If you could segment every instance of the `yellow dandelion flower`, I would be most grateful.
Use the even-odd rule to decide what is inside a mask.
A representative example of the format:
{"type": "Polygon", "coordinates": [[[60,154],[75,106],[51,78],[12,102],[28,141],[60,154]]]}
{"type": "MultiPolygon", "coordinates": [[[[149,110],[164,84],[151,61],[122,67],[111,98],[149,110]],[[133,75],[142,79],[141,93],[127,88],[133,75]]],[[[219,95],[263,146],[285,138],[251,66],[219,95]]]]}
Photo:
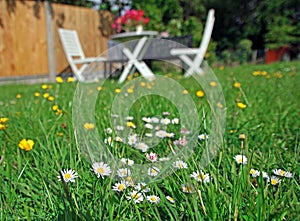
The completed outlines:
{"type": "Polygon", "coordinates": [[[135,124],[133,122],[129,121],[127,123],[127,127],[136,128],[135,124]]]}
{"type": "Polygon", "coordinates": [[[8,125],[0,123],[0,130],[5,130],[7,126],[8,125]]]}
{"type": "Polygon", "coordinates": [[[243,109],[247,107],[247,105],[241,102],[238,102],[237,105],[238,108],[243,109]]]}
{"type": "Polygon", "coordinates": [[[7,123],[9,119],[6,117],[2,117],[4,118],[0,118],[0,123],[7,123]]]}
{"type": "Polygon", "coordinates": [[[129,93],[133,93],[133,88],[128,88],[127,91],[129,93]]]}
{"type": "Polygon", "coordinates": [[[44,92],[43,97],[47,99],[50,95],[49,93],[45,93],[44,92]]]}
{"type": "Polygon", "coordinates": [[[52,108],[53,111],[59,110],[57,109],[59,108],[58,105],[53,105],[52,108]]]}
{"type": "Polygon", "coordinates": [[[235,88],[240,88],[241,87],[241,83],[239,82],[235,82],[234,85],[235,88]]]}
{"type": "Polygon", "coordinates": [[[58,115],[60,115],[64,112],[62,110],[58,109],[57,109],[55,114],[58,115]]]}
{"type": "Polygon", "coordinates": [[[136,77],[140,75],[138,74],[140,73],[136,72],[134,73],[134,77],[136,77]]]}
{"type": "Polygon", "coordinates": [[[238,131],[236,129],[232,129],[231,128],[230,133],[234,133],[238,131]]]}
{"type": "Polygon", "coordinates": [[[142,87],[146,86],[146,83],[145,82],[141,82],[140,85],[142,87]]]}
{"type": "Polygon", "coordinates": [[[261,74],[263,76],[265,76],[269,74],[265,71],[262,71],[261,74]]]}
{"type": "Polygon", "coordinates": [[[62,132],[58,132],[57,135],[57,136],[62,137],[63,135],[63,133],[62,132]]]}
{"type": "Polygon", "coordinates": [[[100,91],[104,88],[102,86],[98,86],[97,89],[99,91],[100,91]]]}
{"type": "Polygon", "coordinates": [[[117,88],[116,90],[115,88],[115,93],[120,93],[121,91],[121,89],[117,88]]]}
{"type": "Polygon", "coordinates": [[[19,99],[23,96],[20,94],[16,94],[16,98],[19,99]]]}
{"type": "Polygon", "coordinates": [[[223,103],[222,105],[219,101],[217,104],[217,105],[220,109],[224,108],[223,103]]]}
{"type": "Polygon", "coordinates": [[[44,84],[40,87],[44,90],[48,89],[48,85],[46,84],[44,84]]]}
{"type": "Polygon", "coordinates": [[[91,130],[95,128],[95,125],[92,123],[86,123],[85,122],[84,127],[86,130],[91,130]]]}
{"type": "Polygon", "coordinates": [[[128,75],[127,78],[127,80],[132,80],[133,76],[132,75],[128,75]]]}
{"type": "Polygon", "coordinates": [[[56,82],[59,83],[63,83],[63,78],[59,76],[60,77],[56,77],[56,82]]]}
{"type": "Polygon", "coordinates": [[[24,150],[26,151],[30,151],[32,149],[34,145],[34,141],[30,139],[26,140],[27,139],[22,139],[19,143],[19,148],[24,150]]]}
{"type": "Polygon", "coordinates": [[[215,81],[211,81],[210,84],[210,86],[214,87],[218,85],[217,84],[215,81]]]}
{"type": "Polygon", "coordinates": [[[53,96],[49,96],[48,99],[50,101],[54,101],[55,98],[53,96]]]}
{"type": "Polygon", "coordinates": [[[74,78],[72,77],[68,77],[67,80],[68,83],[70,83],[74,81],[74,78]]]}
{"type": "Polygon", "coordinates": [[[224,66],[223,65],[219,67],[219,70],[224,70],[224,66]]]}
{"type": "Polygon", "coordinates": [[[187,94],[189,94],[188,90],[183,90],[183,92],[182,93],[186,95],[187,94]]]}
{"type": "Polygon", "coordinates": [[[196,96],[201,98],[202,97],[204,96],[204,92],[201,90],[199,90],[196,92],[196,96]]]}
{"type": "Polygon", "coordinates": [[[39,97],[40,95],[40,93],[39,92],[35,92],[34,95],[35,97],[39,97]]]}

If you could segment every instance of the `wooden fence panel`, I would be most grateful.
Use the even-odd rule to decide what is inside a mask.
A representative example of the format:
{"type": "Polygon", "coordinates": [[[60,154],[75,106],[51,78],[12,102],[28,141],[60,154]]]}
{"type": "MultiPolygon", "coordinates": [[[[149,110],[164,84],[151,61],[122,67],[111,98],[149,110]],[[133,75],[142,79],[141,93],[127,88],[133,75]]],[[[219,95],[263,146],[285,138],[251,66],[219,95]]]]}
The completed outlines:
{"type": "MultiPolygon", "coordinates": [[[[48,75],[49,71],[47,41],[46,14],[45,6],[44,2],[33,1],[29,0],[23,1],[2,1],[0,3],[0,78],[5,77],[30,76],[35,75],[48,75]]],[[[59,4],[51,4],[52,14],[51,27],[54,34],[54,39],[47,39],[53,41],[54,49],[55,72],[60,73],[69,66],[65,56],[59,37],[58,32],[59,27],[77,30],[86,56],[97,56],[107,50],[107,41],[111,33],[112,14],[108,12],[96,11],[88,8],[59,4]]]]}

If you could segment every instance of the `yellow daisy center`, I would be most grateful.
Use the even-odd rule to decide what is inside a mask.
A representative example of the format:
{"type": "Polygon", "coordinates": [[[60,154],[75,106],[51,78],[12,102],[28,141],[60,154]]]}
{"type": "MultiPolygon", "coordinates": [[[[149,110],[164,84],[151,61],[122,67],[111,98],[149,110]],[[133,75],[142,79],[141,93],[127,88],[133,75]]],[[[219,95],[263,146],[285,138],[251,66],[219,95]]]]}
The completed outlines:
{"type": "Polygon", "coordinates": [[[104,172],[104,168],[98,168],[97,172],[100,174],[103,174],[104,172]]]}
{"type": "Polygon", "coordinates": [[[71,178],[71,174],[69,173],[67,173],[63,176],[67,179],[70,179],[71,178]]]}
{"type": "Polygon", "coordinates": [[[156,201],[156,197],[153,196],[151,197],[150,198],[151,201],[156,201]]]}
{"type": "Polygon", "coordinates": [[[118,187],[118,190],[122,190],[126,187],[125,186],[124,184],[120,184],[118,187]]]}
{"type": "Polygon", "coordinates": [[[278,182],[274,179],[272,179],[271,182],[271,184],[276,185],[277,183],[278,182]]]}

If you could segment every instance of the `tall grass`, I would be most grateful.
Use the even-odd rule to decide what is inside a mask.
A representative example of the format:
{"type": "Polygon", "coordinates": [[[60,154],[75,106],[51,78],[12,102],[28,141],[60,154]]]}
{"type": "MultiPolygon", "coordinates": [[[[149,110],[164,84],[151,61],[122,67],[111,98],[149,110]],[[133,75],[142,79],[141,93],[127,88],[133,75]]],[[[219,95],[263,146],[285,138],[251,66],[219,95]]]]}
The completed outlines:
{"type": "MultiPolygon", "coordinates": [[[[125,198],[133,187],[129,187],[122,192],[116,192],[111,189],[117,180],[107,178],[98,178],[91,170],[91,162],[85,155],[74,134],[72,114],[73,98],[77,83],[47,84],[43,90],[41,84],[29,85],[12,84],[0,86],[0,117],[9,119],[4,130],[0,130],[0,184],[0,220],[296,220],[300,218],[299,156],[300,152],[299,138],[300,132],[300,92],[299,88],[300,76],[300,62],[287,62],[268,65],[246,65],[234,68],[222,68],[214,70],[221,86],[226,100],[226,125],[223,143],[214,159],[204,168],[200,167],[201,156],[207,141],[197,140],[197,146],[189,156],[180,159],[188,164],[188,168],[177,170],[169,176],[149,183],[150,192],[146,194],[160,196],[159,204],[152,204],[145,199],[139,204],[125,198]],[[274,168],[293,173],[292,178],[278,176],[282,182],[274,185],[263,177],[262,170],[272,177],[274,168]],[[71,169],[76,171],[79,177],[72,183],[59,182],[57,177],[62,169],[71,169]],[[198,170],[210,175],[210,181],[206,183],[194,181],[189,175],[198,170]],[[24,151],[17,146],[22,138],[31,139],[36,143],[31,151],[24,151]],[[247,157],[247,164],[238,164],[233,158],[240,153],[247,157]],[[252,177],[249,172],[251,168],[261,171],[260,176],[252,177]],[[185,193],[181,185],[191,185],[191,193],[185,193]],[[54,97],[53,102],[44,97],[45,92],[54,97]],[[237,105],[238,101],[247,106],[241,109],[237,105]],[[175,202],[170,202],[165,196],[171,196],[175,202]],[[58,110],[53,110],[53,105],[58,105],[58,110]],[[245,134],[245,139],[240,139],[241,134],[245,134]],[[241,83],[239,87],[233,85],[237,82],[241,83]]],[[[139,134],[145,134],[146,130],[143,126],[142,117],[151,116],[163,117],[162,112],[170,112],[169,119],[180,117],[176,105],[164,98],[156,95],[141,97],[130,109],[130,115],[134,117],[133,121],[137,128],[129,130],[139,134]]],[[[96,128],[102,141],[112,135],[105,133],[105,129],[113,126],[111,122],[111,106],[116,96],[115,89],[122,87],[113,80],[108,80],[100,89],[98,84],[89,84],[90,94],[102,92],[95,109],[96,128]]],[[[199,114],[200,132],[209,134],[211,127],[210,106],[205,97],[197,97],[196,92],[202,89],[191,78],[185,79],[174,73],[163,73],[178,81],[186,89],[196,105],[199,114]]],[[[107,146],[116,158],[126,157],[134,160],[136,164],[147,162],[145,154],[123,143],[114,142],[113,147],[107,146]]],[[[181,125],[170,125],[166,128],[175,133],[175,138],[164,139],[155,148],[148,151],[157,153],[160,158],[179,150],[172,142],[179,138],[181,125]]],[[[145,83],[150,91],[152,86],[145,83]]]]}

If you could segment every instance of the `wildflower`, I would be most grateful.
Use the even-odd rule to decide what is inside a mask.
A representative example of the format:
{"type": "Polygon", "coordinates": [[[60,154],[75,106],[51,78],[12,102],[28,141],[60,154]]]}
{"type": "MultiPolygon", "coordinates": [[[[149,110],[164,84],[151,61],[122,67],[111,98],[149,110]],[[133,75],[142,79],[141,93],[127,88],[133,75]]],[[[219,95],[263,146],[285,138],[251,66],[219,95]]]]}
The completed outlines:
{"type": "Polygon", "coordinates": [[[52,108],[53,111],[55,111],[59,109],[59,106],[57,105],[53,105],[52,108]]]}
{"type": "Polygon", "coordinates": [[[125,189],[127,188],[126,183],[123,181],[116,183],[115,184],[112,188],[113,191],[121,192],[125,189]]]}
{"type": "Polygon", "coordinates": [[[63,83],[63,78],[59,76],[60,77],[56,77],[56,82],[59,83],[63,83]]]}
{"type": "Polygon", "coordinates": [[[189,184],[186,185],[182,184],[182,191],[185,193],[193,193],[195,191],[193,186],[189,184]]]}
{"type": "Polygon", "coordinates": [[[235,88],[240,88],[241,87],[241,83],[239,82],[235,82],[234,85],[235,88]]]}
{"type": "Polygon", "coordinates": [[[150,189],[151,188],[147,187],[147,184],[143,182],[141,183],[139,183],[134,187],[136,191],[144,193],[146,193],[150,191],[150,189]]]}
{"type": "Polygon", "coordinates": [[[110,128],[106,128],[105,131],[107,134],[111,134],[112,133],[112,129],[110,128]]]}
{"type": "Polygon", "coordinates": [[[167,125],[171,122],[170,119],[166,118],[163,118],[163,120],[162,118],[160,122],[162,123],[160,124],[167,125]]]}
{"type": "Polygon", "coordinates": [[[124,127],[120,125],[117,125],[116,128],[116,130],[121,131],[125,130],[124,129],[124,127]]]}
{"type": "Polygon", "coordinates": [[[115,88],[115,93],[120,93],[121,91],[121,89],[117,88],[116,90],[115,88]]]}
{"type": "Polygon", "coordinates": [[[8,125],[0,123],[0,130],[5,130],[7,126],[8,125]]]}
{"type": "Polygon", "coordinates": [[[178,146],[182,146],[183,147],[187,145],[188,143],[187,139],[184,137],[180,137],[179,139],[174,141],[173,143],[178,146]]]}
{"type": "Polygon", "coordinates": [[[215,81],[211,81],[210,84],[210,86],[214,87],[218,85],[217,84],[215,81]]]}
{"type": "Polygon", "coordinates": [[[234,158],[238,164],[247,164],[247,157],[243,155],[236,155],[234,158]]]}
{"type": "Polygon", "coordinates": [[[134,135],[130,135],[128,138],[128,144],[130,145],[134,145],[137,141],[137,136],[135,133],[134,135]]]}
{"type": "Polygon", "coordinates": [[[276,185],[277,185],[281,183],[281,181],[278,177],[274,176],[271,176],[270,181],[271,184],[275,186],[276,185]]]}
{"type": "Polygon", "coordinates": [[[209,138],[210,137],[206,134],[200,134],[198,137],[198,139],[203,140],[205,140],[209,138]]]}
{"type": "Polygon", "coordinates": [[[40,95],[40,93],[39,92],[35,92],[34,95],[35,97],[39,97],[40,95]]]}
{"type": "Polygon", "coordinates": [[[158,137],[161,138],[165,138],[166,136],[166,131],[160,130],[159,130],[154,134],[158,137]]]}
{"type": "Polygon", "coordinates": [[[148,137],[153,137],[153,134],[151,133],[145,133],[145,136],[148,137]]]}
{"type": "Polygon", "coordinates": [[[184,135],[186,135],[190,134],[190,131],[184,128],[181,128],[180,133],[184,135]]]}
{"type": "Polygon", "coordinates": [[[154,195],[149,195],[151,196],[147,196],[147,199],[150,203],[157,204],[160,202],[160,198],[159,197],[154,195]]]}
{"type": "Polygon", "coordinates": [[[95,128],[95,125],[92,123],[86,123],[85,122],[84,127],[86,130],[91,130],[95,128]]]}
{"type": "Polygon", "coordinates": [[[170,112],[162,112],[162,115],[165,116],[169,116],[170,114],[170,112]]]}
{"type": "Polygon", "coordinates": [[[121,168],[117,170],[117,175],[122,178],[127,177],[131,175],[131,171],[129,169],[125,168],[121,168]]]}
{"type": "Polygon", "coordinates": [[[23,96],[20,94],[16,94],[16,98],[19,99],[23,96]]]}
{"type": "Polygon", "coordinates": [[[187,94],[189,93],[188,90],[183,90],[183,92],[182,93],[186,95],[187,94]]]}
{"type": "Polygon", "coordinates": [[[126,123],[127,127],[130,127],[135,129],[136,127],[134,123],[130,121],[126,123]]]}
{"type": "Polygon", "coordinates": [[[168,196],[166,196],[166,198],[169,202],[174,203],[175,203],[175,201],[172,197],[168,196]]]}
{"type": "Polygon", "coordinates": [[[146,154],[146,156],[148,159],[149,160],[152,162],[156,162],[158,159],[158,157],[156,153],[151,152],[150,154],[146,154]]]}
{"type": "Polygon", "coordinates": [[[148,169],[148,175],[151,176],[157,176],[160,171],[157,167],[151,167],[149,168],[148,169]]]}
{"type": "Polygon", "coordinates": [[[130,121],[131,121],[135,118],[132,116],[127,116],[125,119],[125,120],[130,121]]]}
{"type": "Polygon", "coordinates": [[[43,96],[46,100],[50,95],[49,93],[44,93],[43,96]]]}
{"type": "Polygon", "coordinates": [[[246,139],[246,135],[244,134],[240,134],[239,137],[240,140],[245,140],[246,139]]]}
{"type": "Polygon", "coordinates": [[[254,169],[250,169],[250,172],[249,172],[252,176],[253,177],[258,177],[260,175],[260,171],[254,169]]]}
{"type": "Polygon", "coordinates": [[[50,101],[54,101],[55,98],[53,96],[49,96],[48,99],[50,101]]]}
{"type": "Polygon", "coordinates": [[[201,171],[199,172],[198,170],[197,172],[193,172],[190,176],[196,180],[196,181],[206,183],[210,182],[210,178],[209,174],[205,174],[201,171]]]}
{"type": "Polygon", "coordinates": [[[270,178],[269,175],[264,171],[262,171],[262,174],[263,178],[267,179],[269,182],[270,178]]]}
{"type": "Polygon", "coordinates": [[[41,88],[44,90],[48,89],[48,85],[44,84],[40,86],[42,87],[41,88]]]}
{"type": "Polygon", "coordinates": [[[284,171],[285,170],[279,169],[275,169],[271,171],[276,175],[285,177],[290,178],[292,178],[292,173],[284,171]]]}
{"type": "Polygon", "coordinates": [[[115,137],[115,141],[119,142],[123,142],[123,139],[121,137],[117,136],[115,137]]]}
{"type": "Polygon", "coordinates": [[[131,92],[132,94],[134,90],[132,89],[134,88],[128,88],[127,91],[130,95],[131,92]]]}
{"type": "Polygon", "coordinates": [[[237,107],[241,109],[243,109],[247,107],[247,105],[241,102],[237,102],[237,107]]]}
{"type": "Polygon", "coordinates": [[[67,80],[68,83],[70,83],[74,81],[74,78],[72,77],[68,77],[67,80]]]}
{"type": "Polygon", "coordinates": [[[142,87],[146,86],[146,83],[145,82],[141,82],[140,85],[142,87]]]}
{"type": "Polygon", "coordinates": [[[127,200],[132,200],[136,203],[139,203],[143,201],[144,199],[143,195],[140,193],[136,191],[132,191],[127,197],[126,195],[127,200]]]}
{"type": "Polygon", "coordinates": [[[173,120],[172,118],[172,124],[179,124],[179,119],[178,118],[174,118],[173,120]]]}
{"type": "Polygon", "coordinates": [[[0,123],[4,123],[4,124],[8,122],[9,119],[5,117],[1,118],[0,119],[0,123]]]}
{"type": "Polygon", "coordinates": [[[176,160],[173,164],[174,167],[178,169],[187,169],[188,167],[187,163],[183,162],[185,161],[179,160],[177,162],[176,160]]]}
{"type": "Polygon", "coordinates": [[[151,121],[152,121],[150,117],[143,117],[142,120],[147,123],[151,123],[151,121]]]}
{"type": "Polygon", "coordinates": [[[152,123],[159,123],[159,119],[156,117],[152,117],[151,120],[152,123]]]}
{"type": "Polygon", "coordinates": [[[176,135],[173,133],[168,133],[167,131],[166,135],[167,136],[165,137],[172,138],[176,135]]]}
{"type": "Polygon", "coordinates": [[[107,137],[109,138],[105,138],[104,143],[109,145],[112,146],[113,146],[113,141],[112,137],[107,137]]]}
{"type": "Polygon", "coordinates": [[[164,162],[165,161],[169,161],[171,159],[168,157],[163,157],[159,158],[159,161],[164,162]]]}
{"type": "Polygon", "coordinates": [[[149,123],[147,123],[143,126],[148,129],[153,129],[153,125],[149,123]]]}
{"type": "Polygon", "coordinates": [[[198,90],[196,93],[196,96],[202,98],[200,97],[204,97],[204,92],[202,90],[198,90]]]}
{"type": "Polygon", "coordinates": [[[135,147],[143,152],[147,152],[149,148],[150,147],[146,144],[141,142],[137,144],[136,143],[135,147]]]}
{"type": "Polygon", "coordinates": [[[96,174],[99,179],[101,175],[102,178],[104,178],[104,176],[109,176],[111,173],[112,172],[109,165],[104,163],[105,162],[94,162],[92,165],[92,169],[95,174],[96,174]]]}
{"type": "Polygon", "coordinates": [[[98,86],[97,89],[99,91],[100,91],[104,88],[102,86],[98,86]]]}
{"type": "Polygon", "coordinates": [[[30,139],[26,140],[27,139],[22,139],[19,143],[19,148],[24,150],[26,151],[30,151],[32,149],[34,145],[34,141],[30,139]]]}
{"type": "Polygon", "coordinates": [[[134,161],[128,158],[121,158],[120,162],[121,161],[124,165],[125,164],[129,166],[133,166],[134,165],[134,161]]]}
{"type": "Polygon", "coordinates": [[[79,177],[78,176],[77,174],[74,170],[70,169],[71,170],[66,169],[68,170],[63,170],[59,173],[62,175],[57,176],[59,181],[62,181],[61,177],[62,177],[64,182],[75,182],[75,178],[79,177]]]}

